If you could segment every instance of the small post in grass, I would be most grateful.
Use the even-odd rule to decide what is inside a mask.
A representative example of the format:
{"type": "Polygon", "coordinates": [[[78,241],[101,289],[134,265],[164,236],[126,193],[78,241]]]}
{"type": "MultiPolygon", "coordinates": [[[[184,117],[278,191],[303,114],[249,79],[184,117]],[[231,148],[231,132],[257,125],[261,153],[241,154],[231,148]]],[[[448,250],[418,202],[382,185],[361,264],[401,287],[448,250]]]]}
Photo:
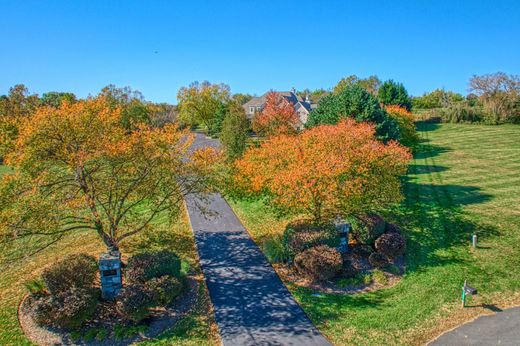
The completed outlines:
{"type": "Polygon", "coordinates": [[[465,306],[466,300],[466,296],[469,295],[476,295],[478,290],[472,287],[467,284],[467,280],[465,280],[462,289],[462,308],[466,307],[465,306]]]}
{"type": "Polygon", "coordinates": [[[472,236],[472,248],[475,249],[476,249],[477,245],[477,236],[478,235],[474,234],[472,236]]]}

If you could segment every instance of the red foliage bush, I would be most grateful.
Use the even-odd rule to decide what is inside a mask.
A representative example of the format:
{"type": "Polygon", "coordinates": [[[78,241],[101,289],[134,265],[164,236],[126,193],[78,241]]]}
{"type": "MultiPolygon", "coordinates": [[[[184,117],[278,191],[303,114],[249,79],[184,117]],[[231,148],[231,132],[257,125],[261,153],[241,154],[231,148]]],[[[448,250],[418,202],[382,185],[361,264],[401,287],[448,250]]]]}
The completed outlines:
{"type": "Polygon", "coordinates": [[[397,233],[385,233],[376,240],[375,245],[376,250],[380,253],[392,259],[403,255],[406,249],[406,240],[401,234],[397,233]]]}
{"type": "Polygon", "coordinates": [[[333,278],[341,272],[342,268],[342,261],[340,253],[335,249],[325,245],[319,245],[304,251],[296,256],[294,262],[296,268],[301,274],[314,281],[325,281],[333,278]]]}

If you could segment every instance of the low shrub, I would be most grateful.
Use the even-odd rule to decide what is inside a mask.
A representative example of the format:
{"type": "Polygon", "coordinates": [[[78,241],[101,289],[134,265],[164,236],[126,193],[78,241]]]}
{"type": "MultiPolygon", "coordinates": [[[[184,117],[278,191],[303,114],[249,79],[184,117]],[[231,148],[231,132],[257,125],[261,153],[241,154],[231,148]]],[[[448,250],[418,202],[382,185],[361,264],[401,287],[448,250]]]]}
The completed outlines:
{"type": "Polygon", "coordinates": [[[382,285],[386,285],[390,282],[389,281],[386,275],[382,270],[378,269],[372,271],[372,279],[377,283],[382,285]]]}
{"type": "Polygon", "coordinates": [[[272,263],[288,262],[290,260],[291,256],[286,246],[285,246],[281,237],[275,237],[269,238],[265,241],[263,247],[264,253],[269,261],[272,263]]]}
{"type": "Polygon", "coordinates": [[[406,247],[406,240],[401,234],[397,233],[385,233],[376,240],[375,245],[376,250],[380,253],[391,259],[398,257],[404,254],[406,247]]]}
{"type": "Polygon", "coordinates": [[[143,285],[136,284],[132,285],[128,285],[121,290],[117,298],[117,308],[120,314],[126,319],[133,322],[139,322],[149,316],[149,309],[154,306],[154,295],[143,285]]]}
{"type": "Polygon", "coordinates": [[[400,275],[402,273],[401,269],[397,266],[393,264],[389,265],[384,268],[385,272],[395,275],[400,275]]]}
{"type": "Polygon", "coordinates": [[[97,329],[95,328],[91,328],[84,333],[83,337],[83,341],[87,342],[91,342],[96,337],[97,333],[97,329]]]}
{"type": "Polygon", "coordinates": [[[93,286],[98,270],[98,265],[95,258],[86,254],[74,254],[68,256],[50,267],[43,271],[42,275],[42,279],[46,287],[51,294],[55,295],[73,288],[89,288],[93,286]]]}
{"type": "Polygon", "coordinates": [[[369,262],[373,267],[380,268],[385,266],[388,264],[388,260],[386,256],[380,253],[376,252],[373,252],[369,257],[369,262]]]}
{"type": "Polygon", "coordinates": [[[358,243],[372,245],[377,238],[385,232],[385,222],[379,215],[375,214],[367,214],[354,217],[348,218],[352,228],[351,233],[352,236],[358,243]]]}
{"type": "Polygon", "coordinates": [[[160,306],[167,306],[172,303],[174,299],[180,295],[183,289],[183,284],[178,278],[168,275],[166,275],[159,278],[154,278],[146,282],[145,286],[148,291],[152,294],[155,305],[160,306]]]}
{"type": "Polygon", "coordinates": [[[101,328],[96,335],[96,337],[95,337],[97,341],[102,341],[106,339],[108,335],[108,331],[106,329],[102,328],[101,328]]]}
{"type": "Polygon", "coordinates": [[[340,253],[334,248],[324,245],[318,245],[302,252],[295,257],[294,264],[299,273],[314,281],[323,281],[331,279],[339,274],[342,269],[342,261],[340,253]]]}
{"type": "Polygon", "coordinates": [[[53,326],[71,330],[80,328],[85,322],[92,318],[98,304],[98,291],[94,289],[89,289],[73,287],[69,290],[61,292],[56,295],[47,295],[33,301],[30,306],[31,315],[37,324],[45,326],[53,326]]]}
{"type": "Polygon", "coordinates": [[[283,235],[283,242],[288,254],[292,257],[316,245],[325,245],[334,246],[337,242],[337,234],[335,226],[331,223],[315,224],[308,220],[298,220],[288,224],[283,235]]]}
{"type": "Polygon", "coordinates": [[[114,335],[116,340],[122,340],[131,338],[140,333],[145,333],[148,328],[146,325],[138,325],[136,326],[116,326],[114,329],[114,335]]]}
{"type": "Polygon", "coordinates": [[[443,122],[454,123],[473,123],[486,121],[486,117],[483,113],[482,109],[475,107],[470,106],[463,102],[459,102],[447,107],[440,110],[440,115],[443,122]]]}
{"type": "Polygon", "coordinates": [[[370,285],[373,281],[372,275],[369,273],[365,273],[361,274],[361,279],[364,285],[370,285]]]}
{"type": "Polygon", "coordinates": [[[177,278],[181,278],[181,261],[175,253],[167,250],[160,250],[162,251],[146,252],[140,253],[133,256],[128,260],[127,266],[125,272],[125,277],[128,282],[132,284],[143,284],[147,281],[154,278],[158,278],[165,275],[169,275],[177,278]]]}
{"type": "Polygon", "coordinates": [[[40,279],[36,279],[26,282],[25,285],[26,289],[33,295],[43,294],[45,291],[45,283],[40,279]]]}
{"type": "Polygon", "coordinates": [[[41,326],[51,326],[53,322],[55,310],[51,295],[35,296],[30,295],[27,300],[27,302],[31,316],[36,323],[41,326]]]}
{"type": "Polygon", "coordinates": [[[339,280],[338,279],[337,285],[342,288],[344,288],[348,286],[357,286],[368,285],[372,282],[372,278],[371,274],[367,273],[358,273],[356,276],[348,278],[343,278],[339,280]]]}

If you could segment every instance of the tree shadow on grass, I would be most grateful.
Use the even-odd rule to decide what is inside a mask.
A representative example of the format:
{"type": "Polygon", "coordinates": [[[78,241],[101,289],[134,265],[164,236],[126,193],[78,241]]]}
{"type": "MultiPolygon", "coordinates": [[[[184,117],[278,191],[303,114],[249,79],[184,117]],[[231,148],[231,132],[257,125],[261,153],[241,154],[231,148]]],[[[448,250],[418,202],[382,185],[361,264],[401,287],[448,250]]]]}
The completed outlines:
{"type": "Polygon", "coordinates": [[[449,148],[429,143],[429,140],[425,139],[420,143],[416,147],[414,155],[414,159],[418,160],[431,158],[450,151],[450,149],[449,148]]]}
{"type": "Polygon", "coordinates": [[[422,132],[432,131],[436,130],[441,126],[439,122],[429,121],[417,121],[416,124],[417,131],[422,132]]]}
{"type": "Polygon", "coordinates": [[[448,170],[449,168],[445,166],[440,166],[436,165],[436,166],[417,164],[413,166],[413,174],[423,174],[438,173],[443,172],[448,170]]]}
{"type": "Polygon", "coordinates": [[[405,184],[406,195],[403,205],[398,212],[398,221],[406,231],[409,247],[409,271],[419,271],[426,267],[466,262],[466,256],[437,256],[437,251],[459,246],[469,246],[472,234],[478,234],[479,239],[484,239],[498,234],[498,229],[477,222],[464,212],[463,207],[468,205],[484,203],[492,199],[491,195],[483,193],[479,187],[471,186],[424,184],[415,183],[408,180],[405,184]]]}

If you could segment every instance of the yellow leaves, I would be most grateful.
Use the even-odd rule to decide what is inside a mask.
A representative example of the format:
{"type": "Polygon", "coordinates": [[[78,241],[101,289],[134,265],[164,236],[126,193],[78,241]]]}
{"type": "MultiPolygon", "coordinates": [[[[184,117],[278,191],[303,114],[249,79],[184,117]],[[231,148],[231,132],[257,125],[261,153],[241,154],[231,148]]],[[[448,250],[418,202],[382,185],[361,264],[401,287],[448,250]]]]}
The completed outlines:
{"type": "Polygon", "coordinates": [[[419,137],[416,131],[415,123],[415,119],[412,113],[404,108],[397,105],[390,105],[385,107],[386,112],[387,111],[391,118],[394,118],[397,122],[399,126],[401,134],[401,143],[406,146],[411,147],[418,143],[419,137]]]}
{"type": "Polygon", "coordinates": [[[32,117],[24,119],[20,127],[19,135],[16,141],[16,149],[11,156],[10,160],[11,165],[20,165],[28,160],[43,161],[49,160],[79,165],[95,157],[99,152],[103,151],[124,136],[124,130],[118,125],[121,115],[121,109],[117,107],[111,107],[103,97],[89,99],[72,103],[65,101],[58,108],[48,107],[40,107],[32,117]]]}

